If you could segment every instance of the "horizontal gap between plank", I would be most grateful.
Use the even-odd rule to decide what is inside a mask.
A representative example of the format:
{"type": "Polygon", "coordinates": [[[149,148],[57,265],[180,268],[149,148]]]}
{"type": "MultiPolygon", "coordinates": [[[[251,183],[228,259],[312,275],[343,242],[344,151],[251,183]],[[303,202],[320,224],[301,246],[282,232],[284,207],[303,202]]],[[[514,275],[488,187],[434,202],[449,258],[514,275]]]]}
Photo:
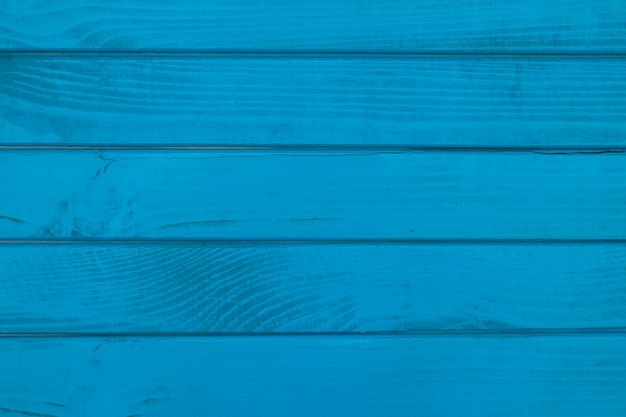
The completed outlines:
{"type": "Polygon", "coordinates": [[[462,57],[477,58],[590,58],[620,59],[626,58],[626,51],[601,52],[597,51],[491,51],[477,50],[473,51],[455,50],[411,51],[361,51],[339,50],[332,51],[314,50],[253,50],[233,49],[229,50],[211,49],[168,49],[118,50],[102,49],[98,50],[77,48],[73,49],[0,49],[0,55],[34,55],[57,56],[83,55],[120,56],[125,57],[129,55],[145,57],[174,56],[189,56],[211,58],[246,58],[271,59],[275,58],[282,59],[288,58],[293,59],[303,58],[308,59],[355,59],[415,59],[435,57],[457,59],[462,57]]]}
{"type": "Polygon", "coordinates": [[[305,239],[301,238],[287,239],[236,239],[194,238],[190,239],[182,238],[132,238],[127,239],[115,238],[61,238],[39,239],[18,239],[0,238],[0,245],[48,244],[53,245],[82,244],[175,244],[234,245],[523,245],[536,244],[547,245],[590,244],[626,244],[626,238],[614,239],[479,239],[442,238],[438,239],[345,239],[341,238],[325,239],[305,239]]]}
{"type": "Polygon", "coordinates": [[[493,329],[485,330],[479,329],[457,330],[422,330],[362,332],[225,332],[128,332],[101,332],[41,333],[0,333],[0,338],[76,338],[80,337],[101,338],[131,338],[148,337],[152,338],[189,337],[332,337],[360,337],[364,336],[383,337],[436,338],[491,338],[534,337],[585,336],[626,336],[626,327],[613,327],[609,328],[567,328],[557,329],[553,328],[505,329],[493,329]]]}
{"type": "Polygon", "coordinates": [[[89,145],[85,144],[61,145],[52,144],[44,145],[12,144],[0,144],[0,150],[21,151],[37,150],[52,151],[135,151],[156,150],[179,151],[277,151],[296,152],[319,151],[367,151],[408,153],[431,152],[469,152],[530,153],[556,155],[563,154],[603,154],[616,153],[620,154],[626,152],[626,147],[577,146],[571,147],[543,146],[539,147],[523,146],[516,147],[428,146],[386,145],[257,145],[157,145],[89,145]]]}

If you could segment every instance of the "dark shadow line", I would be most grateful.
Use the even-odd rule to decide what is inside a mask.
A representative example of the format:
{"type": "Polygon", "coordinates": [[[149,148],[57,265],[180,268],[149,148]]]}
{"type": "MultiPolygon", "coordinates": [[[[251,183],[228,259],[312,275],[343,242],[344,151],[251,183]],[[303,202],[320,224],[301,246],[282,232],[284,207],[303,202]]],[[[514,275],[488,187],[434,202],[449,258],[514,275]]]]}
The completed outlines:
{"type": "Polygon", "coordinates": [[[472,238],[474,239],[454,238],[422,239],[363,239],[341,238],[323,239],[291,238],[287,239],[279,238],[262,239],[258,238],[225,238],[221,239],[213,238],[108,238],[104,237],[98,238],[61,238],[38,239],[34,238],[0,238],[0,245],[47,244],[54,245],[87,244],[99,245],[104,244],[137,244],[141,245],[148,244],[171,244],[175,245],[184,244],[219,245],[358,245],[530,245],[607,244],[626,244],[626,238],[579,239],[575,238],[555,239],[518,239],[512,238],[490,239],[472,238]]]}
{"type": "Polygon", "coordinates": [[[510,146],[506,147],[498,146],[469,146],[389,145],[313,145],[309,144],[297,145],[245,145],[241,144],[231,145],[209,144],[205,145],[183,144],[171,145],[149,144],[125,145],[102,144],[0,144],[0,151],[144,151],[234,151],[261,151],[270,152],[274,151],[291,152],[325,151],[334,152],[368,151],[381,152],[414,153],[423,153],[427,152],[442,153],[466,152],[471,153],[531,153],[552,155],[565,154],[618,154],[626,152],[626,146],[604,146],[600,145],[570,146],[510,146]]]}
{"type": "Polygon", "coordinates": [[[502,58],[594,58],[617,59],[626,58],[626,51],[613,51],[607,52],[582,50],[578,51],[557,50],[553,51],[505,51],[475,50],[425,50],[403,51],[377,50],[301,50],[243,49],[187,49],[183,48],[173,49],[99,49],[72,48],[48,49],[40,48],[20,49],[0,49],[0,55],[45,55],[49,56],[62,55],[66,56],[77,55],[96,55],[113,57],[117,56],[124,57],[131,55],[141,57],[170,56],[188,56],[196,58],[200,56],[207,58],[248,59],[300,59],[396,59],[447,58],[457,59],[462,57],[495,59],[502,58]]]}
{"type": "Polygon", "coordinates": [[[0,338],[173,338],[204,337],[336,337],[396,337],[419,338],[501,338],[524,337],[603,336],[626,336],[626,327],[605,327],[601,328],[531,328],[509,329],[487,329],[439,330],[435,329],[417,330],[338,332],[87,332],[41,333],[34,332],[14,333],[0,333],[0,338]]]}

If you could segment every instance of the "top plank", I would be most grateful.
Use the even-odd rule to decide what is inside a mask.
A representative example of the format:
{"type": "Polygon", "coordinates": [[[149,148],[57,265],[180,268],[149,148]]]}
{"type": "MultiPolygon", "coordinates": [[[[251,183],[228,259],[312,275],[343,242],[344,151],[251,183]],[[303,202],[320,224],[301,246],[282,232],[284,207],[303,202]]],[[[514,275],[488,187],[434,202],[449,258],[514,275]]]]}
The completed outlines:
{"type": "Polygon", "coordinates": [[[253,51],[362,52],[395,52],[574,53],[626,53],[626,2],[607,0],[588,1],[566,0],[547,2],[541,0],[503,1],[466,0],[448,1],[435,0],[382,2],[375,0],[324,0],[308,4],[300,4],[285,0],[231,2],[226,0],[183,0],[175,2],[144,0],[60,0],[52,2],[40,0],[3,0],[0,12],[0,50],[93,50],[97,51],[152,50],[253,51]]]}

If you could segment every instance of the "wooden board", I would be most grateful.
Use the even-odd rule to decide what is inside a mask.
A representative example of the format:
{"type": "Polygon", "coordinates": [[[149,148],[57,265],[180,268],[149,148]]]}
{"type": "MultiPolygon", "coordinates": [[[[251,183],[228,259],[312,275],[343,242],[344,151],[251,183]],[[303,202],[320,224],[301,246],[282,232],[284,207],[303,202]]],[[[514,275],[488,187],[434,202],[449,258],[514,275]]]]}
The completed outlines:
{"type": "Polygon", "coordinates": [[[624,2],[611,0],[560,0],[547,3],[541,0],[499,1],[462,0],[450,2],[435,0],[382,2],[378,1],[324,0],[308,5],[285,0],[233,2],[226,0],[188,0],[173,2],[158,2],[147,0],[97,0],[86,3],[80,0],[59,0],[52,2],[40,0],[4,0],[0,12],[0,48],[25,50],[38,49],[66,50],[71,49],[102,50],[167,50],[184,49],[244,51],[274,50],[289,51],[379,51],[402,52],[424,51],[543,52],[601,52],[626,51],[626,6],[624,2]]]}
{"type": "Polygon", "coordinates": [[[626,134],[626,1],[526,0],[323,1],[303,6],[284,0],[184,0],[176,2],[145,0],[4,0],[0,6],[0,415],[46,417],[79,416],[552,416],[626,416],[626,134]]]}
{"type": "Polygon", "coordinates": [[[626,60],[621,58],[588,59],[581,57],[389,57],[385,58],[357,57],[211,56],[205,54],[115,55],[106,54],[32,55],[0,54],[0,144],[39,145],[132,145],[321,146],[514,147],[594,147],[599,148],[626,147],[626,60]]]}
{"type": "Polygon", "coordinates": [[[192,333],[295,332],[482,331],[506,331],[525,330],[537,333],[566,330],[626,327],[626,244],[606,244],[407,245],[361,244],[204,244],[198,243],[79,244],[0,244],[0,333],[192,333]]]}
{"type": "Polygon", "coordinates": [[[325,150],[317,151],[108,151],[6,150],[0,152],[0,195],[8,197],[0,200],[0,237],[7,239],[189,238],[208,239],[527,239],[626,239],[626,154],[620,153],[468,152],[402,152],[325,150]]]}
{"type": "Polygon", "coordinates": [[[0,339],[0,412],[10,416],[129,416],[133,415],[236,416],[347,416],[459,416],[623,416],[626,412],[626,336],[515,338],[402,338],[355,336],[297,337],[118,338],[0,339]]]}

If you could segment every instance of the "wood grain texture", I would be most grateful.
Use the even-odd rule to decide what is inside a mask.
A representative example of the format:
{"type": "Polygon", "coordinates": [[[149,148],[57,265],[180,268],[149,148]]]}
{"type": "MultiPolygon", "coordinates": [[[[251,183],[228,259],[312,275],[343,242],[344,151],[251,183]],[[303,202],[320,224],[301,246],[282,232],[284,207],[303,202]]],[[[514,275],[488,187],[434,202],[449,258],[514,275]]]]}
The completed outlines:
{"type": "Polygon", "coordinates": [[[0,414],[37,417],[178,415],[199,416],[619,416],[626,415],[626,152],[626,3],[612,0],[526,0],[324,1],[300,7],[285,0],[211,1],[93,0],[4,0],[0,6],[0,414]]]}
{"type": "Polygon", "coordinates": [[[52,2],[37,0],[5,0],[0,15],[0,48],[8,49],[169,50],[181,49],[226,50],[389,51],[393,52],[420,51],[468,51],[503,52],[530,51],[551,52],[626,51],[626,7],[623,2],[611,0],[560,0],[547,3],[541,0],[505,1],[462,0],[450,2],[435,0],[418,1],[319,1],[314,4],[298,4],[285,0],[233,2],[225,0],[188,0],[173,2],[158,2],[147,0],[96,0],[86,3],[80,0],[59,0],[52,2]]]}
{"type": "Polygon", "coordinates": [[[80,55],[0,55],[0,144],[201,145],[318,145],[508,147],[626,147],[626,59],[592,59],[569,57],[429,57],[425,58],[311,57],[208,56],[203,54],[179,55],[80,55]]]}
{"type": "Polygon", "coordinates": [[[162,243],[146,244],[82,244],[0,244],[0,333],[151,333],[320,332],[457,331],[486,330],[490,331],[582,329],[626,327],[626,244],[578,244],[436,245],[332,244],[314,245],[162,243]]]}
{"type": "Polygon", "coordinates": [[[459,416],[623,416],[626,412],[626,355],[626,337],[471,338],[398,338],[358,336],[306,337],[271,337],[154,338],[98,338],[0,339],[0,410],[10,415],[81,416],[179,415],[192,416],[318,416],[322,415],[395,416],[459,416]]]}
{"type": "Polygon", "coordinates": [[[626,239],[626,153],[587,154],[583,153],[550,154],[533,152],[395,152],[369,151],[141,151],[123,150],[99,152],[85,151],[6,150],[0,152],[0,195],[9,197],[0,200],[0,238],[50,239],[84,238],[319,239],[626,239]]]}

